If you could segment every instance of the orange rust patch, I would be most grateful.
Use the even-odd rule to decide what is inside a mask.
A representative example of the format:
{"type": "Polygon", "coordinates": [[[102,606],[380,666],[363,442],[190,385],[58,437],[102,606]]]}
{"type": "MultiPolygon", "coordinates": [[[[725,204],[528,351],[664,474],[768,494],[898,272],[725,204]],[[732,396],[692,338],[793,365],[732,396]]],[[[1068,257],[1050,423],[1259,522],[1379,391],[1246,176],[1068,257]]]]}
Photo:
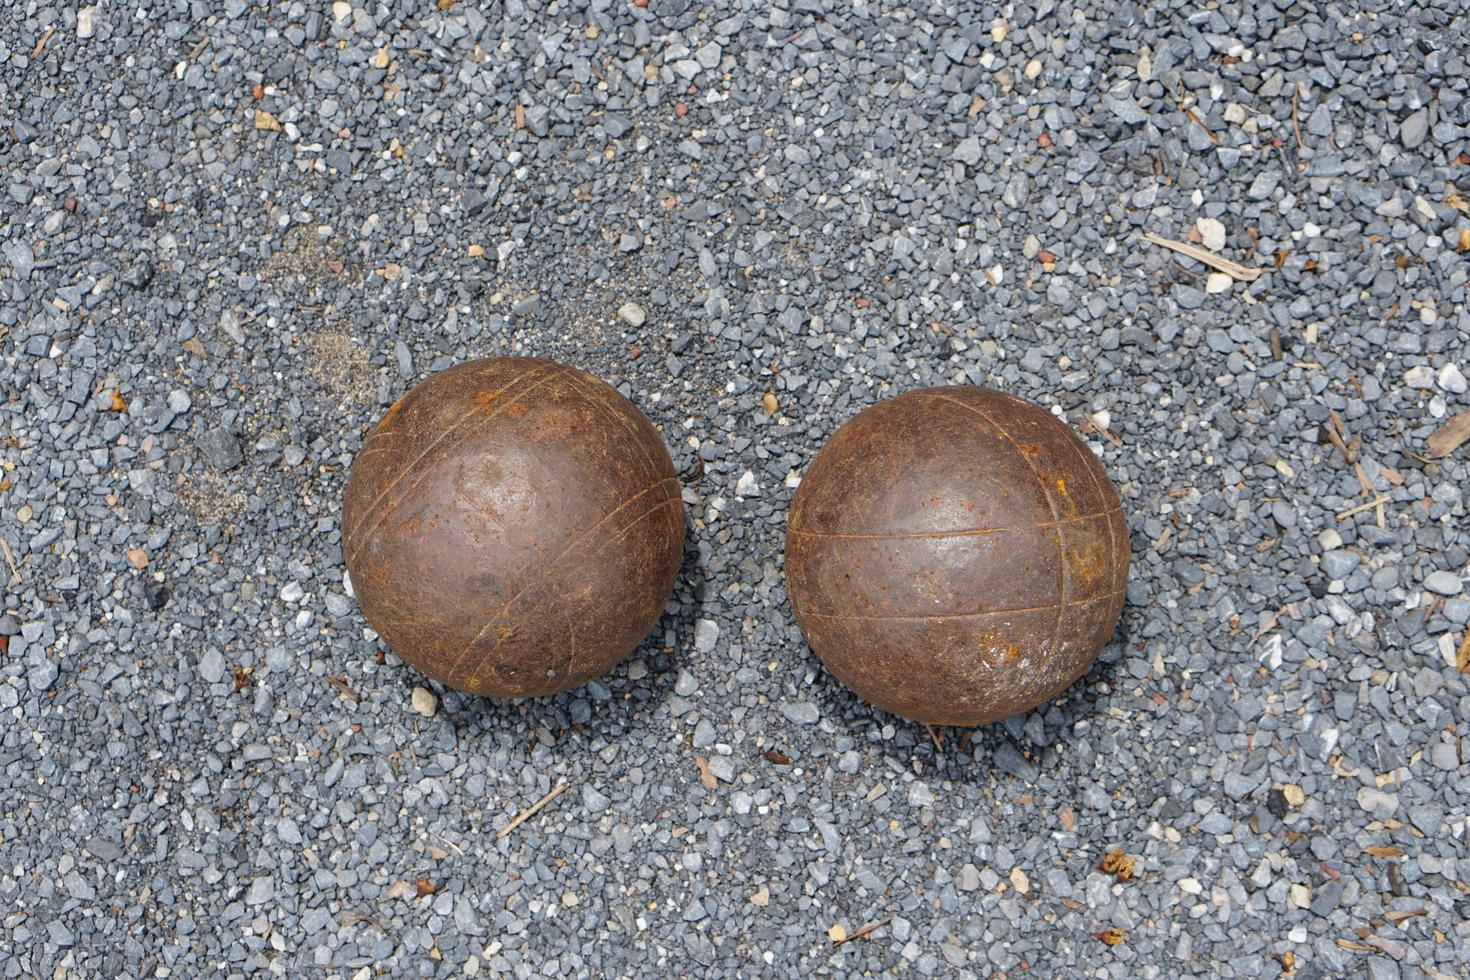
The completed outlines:
{"type": "Polygon", "coordinates": [[[1053,485],[1056,493],[1059,515],[1065,518],[1075,517],[1078,513],[1079,509],[1075,500],[1070,497],[1066,480],[1060,477],[1053,477],[1053,485]]]}
{"type": "Polygon", "coordinates": [[[1000,631],[988,630],[983,632],[977,637],[980,646],[990,659],[1001,664],[1013,663],[1021,657],[1022,651],[1016,643],[1009,641],[1000,631]]]}
{"type": "Polygon", "coordinates": [[[1067,539],[1067,568],[1074,578],[1087,583],[1095,582],[1106,570],[1102,542],[1092,535],[1085,534],[1067,539]]]}

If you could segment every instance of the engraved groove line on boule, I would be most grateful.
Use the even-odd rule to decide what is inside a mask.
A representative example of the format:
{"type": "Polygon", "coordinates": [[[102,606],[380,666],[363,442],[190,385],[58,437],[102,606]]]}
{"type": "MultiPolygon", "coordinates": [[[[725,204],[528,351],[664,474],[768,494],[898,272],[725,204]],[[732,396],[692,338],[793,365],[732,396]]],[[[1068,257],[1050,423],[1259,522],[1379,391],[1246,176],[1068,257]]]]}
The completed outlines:
{"type": "Polygon", "coordinates": [[[572,377],[589,395],[594,405],[610,414],[629,435],[640,450],[652,473],[657,473],[662,471],[654,454],[632,422],[619,410],[620,406],[612,399],[605,397],[601,391],[594,387],[593,382],[602,382],[587,372],[574,368],[572,377]]]}
{"type": "Polygon", "coordinates": [[[987,535],[996,533],[1019,532],[1056,527],[1107,518],[1122,511],[1121,506],[1107,511],[1052,521],[1040,522],[1034,526],[1022,527],[969,528],[949,530],[903,532],[873,532],[869,533],[824,531],[792,527],[788,530],[796,534],[814,537],[866,540],[903,540],[987,535]]]}
{"type": "MultiPolygon", "coordinates": [[[[1107,491],[1098,475],[1101,463],[1097,456],[1079,439],[1074,438],[1070,440],[1074,451],[1082,461],[1083,468],[1088,472],[1095,489],[1103,500],[1107,500],[1107,491]]],[[[1119,552],[1111,516],[1114,511],[1109,511],[1106,524],[1109,548],[1114,557],[1119,552]]],[[[1114,580],[1109,583],[1114,590],[1120,588],[1114,575],[1114,580]]],[[[1125,564],[1124,579],[1122,589],[1126,591],[1126,566],[1125,564]]],[[[1120,502],[1117,512],[1122,512],[1121,494],[1117,494],[1120,502]]]]}
{"type": "MultiPolygon", "coordinates": [[[[482,409],[478,407],[464,415],[434,439],[415,462],[404,468],[390,483],[389,489],[421,462],[427,455],[456,429],[460,429],[459,442],[468,438],[477,431],[473,425],[465,426],[482,409]]],[[[497,403],[495,409],[479,421],[487,423],[534,390],[565,374],[565,370],[559,371],[551,370],[543,373],[533,382],[506,399],[497,403]]],[[[365,527],[359,526],[353,536],[356,537],[377,529],[405,499],[413,493],[425,477],[421,474],[365,527]]],[[[354,547],[348,562],[352,561],[366,544],[364,539],[354,547]]],[[[386,493],[386,489],[369,508],[368,514],[376,507],[386,493]]],[[[508,390],[508,386],[495,392],[496,398],[508,390]]],[[[563,367],[553,364],[553,368],[563,367]]],[[[451,448],[458,443],[450,443],[451,448]]]]}
{"type": "MultiPolygon", "coordinates": [[[[672,482],[678,484],[677,476],[670,476],[661,479],[611,509],[596,522],[579,534],[543,566],[547,570],[551,569],[582,542],[621,510],[658,488],[672,482]]],[[[504,606],[488,619],[481,629],[450,661],[445,675],[452,679],[457,673],[465,657],[472,651],[494,626],[534,584],[541,584],[534,582],[524,586],[508,599],[504,606]]],[[[679,495],[667,498],[640,515],[635,521],[640,520],[672,501],[683,501],[679,495]]],[[[497,651],[504,640],[499,640],[489,653],[497,651]]]]}
{"type": "MultiPolygon", "coordinates": [[[[1040,472],[1006,429],[1000,425],[987,413],[958,399],[940,394],[935,394],[938,400],[950,402],[980,417],[1006,441],[1032,472],[1051,510],[1055,524],[1060,527],[1061,516],[1060,511],[1040,472]]],[[[1062,533],[1057,530],[1057,556],[1059,583],[1059,602],[1056,608],[1057,616],[1052,643],[1053,649],[1060,642],[1063,622],[1063,611],[1069,603],[1066,596],[1068,579],[1065,546],[1062,533]]]]}
{"type": "Polygon", "coordinates": [[[802,610],[800,614],[829,619],[850,619],[868,621],[940,621],[952,619],[969,619],[1019,613],[1056,611],[1060,612],[1068,607],[1089,605],[1123,595],[1127,590],[1119,590],[1084,598],[1075,598],[1061,604],[1049,604],[1038,606],[1009,608],[962,613],[939,613],[924,615],[873,615],[858,613],[847,614],[818,612],[810,610],[802,610]]]}
{"type": "MultiPolygon", "coordinates": [[[[344,544],[348,536],[354,536],[363,529],[374,508],[416,467],[425,459],[442,440],[446,438],[463,422],[476,413],[472,408],[442,430],[412,461],[400,467],[399,472],[382,488],[377,496],[364,510],[364,514],[350,531],[343,530],[344,544]]],[[[538,364],[514,377],[501,388],[493,393],[497,398],[516,384],[539,372],[543,373],[556,365],[542,365],[538,364]]],[[[359,455],[368,455],[380,438],[392,434],[398,434],[396,429],[379,431],[376,425],[370,434],[359,455]]],[[[487,362],[479,366],[474,373],[476,377],[495,366],[487,362]]],[[[412,394],[412,390],[404,398],[412,394]]]]}
{"type": "MultiPolygon", "coordinates": [[[[676,513],[680,514],[680,521],[682,525],[682,496],[666,497],[625,525],[614,534],[600,543],[598,548],[605,548],[615,544],[634,530],[645,520],[671,504],[677,504],[676,513]]],[[[573,645],[572,654],[557,671],[559,677],[564,673],[574,673],[577,665],[577,656],[573,645]]],[[[576,635],[574,630],[571,635],[574,640],[576,635]]]]}

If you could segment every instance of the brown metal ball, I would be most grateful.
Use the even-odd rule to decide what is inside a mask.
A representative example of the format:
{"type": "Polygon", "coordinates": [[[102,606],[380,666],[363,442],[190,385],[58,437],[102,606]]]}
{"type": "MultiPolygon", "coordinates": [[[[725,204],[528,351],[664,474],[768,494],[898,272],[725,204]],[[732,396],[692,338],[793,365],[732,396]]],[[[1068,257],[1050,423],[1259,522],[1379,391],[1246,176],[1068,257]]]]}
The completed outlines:
{"type": "Polygon", "coordinates": [[[879,403],[845,423],[813,460],[791,504],[784,566],[795,617],[812,648],[837,677],[867,701],[896,714],[930,724],[978,725],[1028,710],[1060,693],[1085,672],[1108,641],[1122,609],[1128,564],[1128,529],[1119,498],[1098,459],[1067,426],[1037,404],[982,387],[956,386],[917,390],[879,403]]]}
{"type": "Polygon", "coordinates": [[[456,365],[421,382],[390,407],[366,440],[350,471],[342,513],[344,554],[356,597],[368,621],[401,658],[450,687],[495,698],[523,698],[569,690],[605,672],[632,651],[657,621],[671,593],[682,555],[684,520],[680,483],[659,432],[635,406],[606,383],[576,368],[538,359],[497,357],[456,365]]]}

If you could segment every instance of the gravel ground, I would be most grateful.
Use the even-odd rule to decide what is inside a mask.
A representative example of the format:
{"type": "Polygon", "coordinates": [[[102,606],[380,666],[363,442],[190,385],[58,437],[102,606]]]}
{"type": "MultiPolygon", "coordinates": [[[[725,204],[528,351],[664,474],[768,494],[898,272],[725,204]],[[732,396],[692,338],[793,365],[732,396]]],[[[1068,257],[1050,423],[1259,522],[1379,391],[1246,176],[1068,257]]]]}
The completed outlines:
{"type": "Polygon", "coordinates": [[[522,3],[149,0],[82,7],[21,0],[0,17],[0,432],[0,530],[8,579],[0,625],[0,964],[4,977],[598,975],[1266,976],[1456,977],[1470,953],[1470,857],[1466,853],[1470,692],[1455,659],[1470,618],[1467,448],[1431,460],[1426,436],[1469,405],[1464,191],[1470,197],[1465,13],[1462,3],[1138,4],[1076,0],[976,4],[736,0],[706,12],[685,0],[522,3]],[[602,681],[546,701],[502,705],[434,689],[375,642],[342,580],[338,502],[363,431],[408,384],[455,361],[494,352],[554,356],[612,379],[660,425],[687,480],[688,559],[667,616],[636,655],[602,681]],[[1129,509],[1134,564],[1120,630],[1091,673],[1062,699],[998,726],[933,732],[862,705],[823,671],[794,628],[780,570],[784,512],[805,465],[836,426],[874,400],[920,385],[984,382],[1042,402],[1090,432],[1129,509]],[[1144,232],[1201,243],[1265,274],[1239,283],[1143,239],[1144,232]],[[504,838],[497,831],[564,780],[568,789],[504,838]],[[1098,869],[1113,849],[1132,859],[1132,878],[1098,869]]]}

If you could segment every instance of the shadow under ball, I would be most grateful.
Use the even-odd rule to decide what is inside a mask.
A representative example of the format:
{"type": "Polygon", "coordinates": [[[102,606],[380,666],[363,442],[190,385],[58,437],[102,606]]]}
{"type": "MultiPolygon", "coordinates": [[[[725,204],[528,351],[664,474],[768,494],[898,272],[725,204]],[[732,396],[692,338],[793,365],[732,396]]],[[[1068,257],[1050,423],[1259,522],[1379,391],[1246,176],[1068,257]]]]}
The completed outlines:
{"type": "Polygon", "coordinates": [[[580,686],[614,666],[634,649],[659,618],[671,593],[682,555],[685,523],[680,484],[660,434],[635,406],[610,386],[584,371],[542,359],[496,357],[456,365],[421,382],[391,406],[370,434],[351,467],[342,511],[343,549],[356,598],[369,623],[401,658],[449,687],[501,699],[548,695],[580,686]]]}
{"type": "Polygon", "coordinates": [[[795,616],[811,648],[840,680],[864,699],[895,714],[930,724],[979,725],[1031,709],[1062,692],[1088,669],[1111,636],[1123,606],[1129,556],[1128,526],[1117,493],[1094,453],[1064,424],[1040,406],[998,391],[970,385],[916,390],[876,404],[846,423],[816,455],[793,498],[788,520],[784,569],[795,616]]]}

